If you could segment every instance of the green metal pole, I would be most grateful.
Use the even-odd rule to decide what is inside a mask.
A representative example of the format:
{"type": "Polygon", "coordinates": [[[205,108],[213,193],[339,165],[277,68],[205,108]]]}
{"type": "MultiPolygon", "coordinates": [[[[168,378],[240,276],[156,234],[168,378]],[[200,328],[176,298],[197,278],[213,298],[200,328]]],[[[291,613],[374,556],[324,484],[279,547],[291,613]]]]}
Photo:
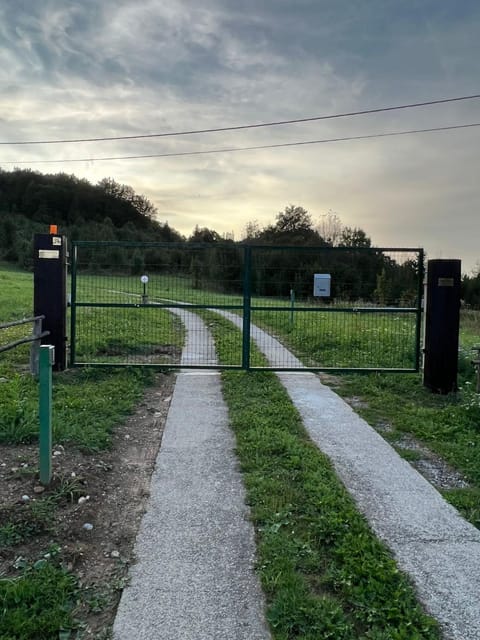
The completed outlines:
{"type": "Polygon", "coordinates": [[[425,284],[424,281],[425,275],[424,254],[424,250],[420,248],[418,255],[418,276],[417,299],[416,324],[415,339],[415,364],[414,362],[415,371],[419,371],[421,367],[421,340],[422,318],[422,301],[424,294],[424,288],[425,284]]]}
{"type": "Polygon", "coordinates": [[[46,485],[50,483],[52,475],[52,371],[52,366],[54,362],[54,347],[50,345],[43,345],[40,347],[39,368],[39,415],[40,421],[39,444],[39,475],[41,484],[46,485]]]}
{"type": "Polygon", "coordinates": [[[78,252],[77,247],[74,243],[72,246],[71,281],[71,302],[70,317],[71,321],[70,334],[70,366],[74,366],[76,358],[76,309],[77,287],[77,262],[78,252]]]}
{"type": "Polygon", "coordinates": [[[242,368],[247,371],[250,367],[250,341],[251,329],[250,325],[251,319],[251,246],[245,246],[244,255],[243,291],[243,320],[242,353],[242,368]]]}
{"type": "Polygon", "coordinates": [[[290,301],[291,305],[290,316],[290,328],[293,329],[294,325],[294,315],[295,297],[295,293],[294,288],[290,289],[290,301]]]}

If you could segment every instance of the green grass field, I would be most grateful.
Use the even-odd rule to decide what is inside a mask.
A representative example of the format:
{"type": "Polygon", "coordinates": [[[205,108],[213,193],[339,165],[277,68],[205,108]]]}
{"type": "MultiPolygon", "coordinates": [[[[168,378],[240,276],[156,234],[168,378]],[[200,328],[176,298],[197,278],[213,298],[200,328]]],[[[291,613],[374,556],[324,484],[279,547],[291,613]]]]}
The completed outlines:
{"type": "MultiPolygon", "coordinates": [[[[54,373],[53,412],[53,430],[54,442],[70,442],[92,452],[109,446],[111,428],[130,412],[141,397],[146,385],[153,381],[153,374],[141,369],[133,370],[124,368],[119,370],[97,369],[81,369],[54,373]]],[[[10,444],[35,441],[38,436],[38,388],[36,379],[27,374],[29,359],[29,345],[24,345],[0,355],[0,376],[2,380],[0,402],[0,442],[10,444]]],[[[135,343],[153,342],[157,345],[166,346],[164,352],[157,353],[157,359],[166,362],[178,356],[184,337],[183,327],[165,311],[160,313],[161,319],[146,327],[132,321],[128,314],[118,318],[117,326],[107,325],[96,317],[82,336],[82,345],[86,353],[92,350],[92,339],[106,350],[114,347],[108,340],[118,340],[136,349],[135,343]]],[[[6,266],[0,266],[0,323],[33,315],[33,279],[31,275],[6,266]]],[[[5,344],[31,333],[31,324],[0,331],[0,344],[5,344]]]]}
{"type": "Polygon", "coordinates": [[[0,263],[0,294],[1,298],[0,315],[0,323],[18,319],[32,315],[33,305],[33,274],[24,272],[9,265],[0,263]]]}
{"type": "Polygon", "coordinates": [[[178,363],[184,339],[184,329],[180,320],[168,311],[160,309],[110,308],[85,307],[77,309],[76,320],[76,362],[123,364],[163,364],[178,363]]]}
{"type": "Polygon", "coordinates": [[[281,336],[283,343],[292,350],[307,367],[342,368],[396,368],[413,369],[415,365],[415,320],[413,315],[393,313],[333,312],[295,312],[291,322],[291,314],[284,312],[258,311],[252,313],[252,322],[272,333],[281,336]]]}
{"type": "MultiPolygon", "coordinates": [[[[179,301],[198,304],[242,305],[243,299],[241,295],[231,295],[222,293],[213,289],[195,288],[193,278],[173,275],[154,274],[149,276],[149,281],[146,287],[146,293],[151,301],[158,302],[179,301]]],[[[79,272],[77,276],[77,300],[83,302],[111,302],[124,303],[127,297],[132,302],[139,302],[143,294],[143,286],[139,276],[103,274],[97,275],[79,272]]]]}

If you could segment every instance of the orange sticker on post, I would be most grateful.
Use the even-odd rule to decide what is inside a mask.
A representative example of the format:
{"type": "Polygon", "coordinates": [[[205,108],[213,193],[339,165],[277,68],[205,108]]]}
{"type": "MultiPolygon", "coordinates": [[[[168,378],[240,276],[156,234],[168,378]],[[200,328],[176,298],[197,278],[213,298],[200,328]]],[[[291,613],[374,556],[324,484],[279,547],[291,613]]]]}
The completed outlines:
{"type": "Polygon", "coordinates": [[[56,235],[58,232],[58,226],[53,224],[51,224],[50,227],[50,234],[56,235]]]}

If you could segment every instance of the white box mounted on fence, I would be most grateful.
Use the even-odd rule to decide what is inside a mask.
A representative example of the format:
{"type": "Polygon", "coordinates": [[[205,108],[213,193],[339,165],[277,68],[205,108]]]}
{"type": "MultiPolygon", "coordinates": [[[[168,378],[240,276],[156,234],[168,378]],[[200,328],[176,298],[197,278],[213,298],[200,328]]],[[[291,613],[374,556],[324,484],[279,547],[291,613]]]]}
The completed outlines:
{"type": "Polygon", "coordinates": [[[331,274],[314,274],[314,280],[313,295],[316,297],[330,297],[331,285],[331,274]]]}

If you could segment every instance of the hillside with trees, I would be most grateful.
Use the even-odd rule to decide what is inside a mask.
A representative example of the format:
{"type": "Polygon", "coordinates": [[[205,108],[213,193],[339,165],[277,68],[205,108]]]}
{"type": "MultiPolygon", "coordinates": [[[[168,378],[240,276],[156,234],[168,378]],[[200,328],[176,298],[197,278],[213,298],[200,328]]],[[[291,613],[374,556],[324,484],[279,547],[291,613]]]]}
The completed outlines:
{"type": "MultiPolygon", "coordinates": [[[[218,275],[230,274],[232,282],[241,282],[242,258],[240,249],[242,245],[322,247],[327,250],[338,247],[352,251],[330,252],[327,260],[304,253],[275,252],[263,252],[262,264],[257,264],[252,275],[256,292],[261,295],[288,295],[284,287],[294,286],[301,295],[303,283],[311,280],[304,274],[324,271],[334,274],[335,295],[347,300],[365,299],[384,304],[403,297],[406,304],[415,302],[418,265],[410,261],[400,264],[374,250],[369,236],[362,228],[344,226],[336,214],[330,212],[315,221],[309,212],[302,207],[291,204],[277,214],[274,222],[262,227],[255,220],[247,223],[242,241],[227,240],[214,229],[196,226],[188,239],[164,222],[159,221],[159,214],[155,207],[145,196],[137,194],[130,186],[121,184],[110,178],[104,178],[96,184],[64,173],[48,174],[18,168],[11,171],[0,170],[0,259],[30,270],[32,263],[32,239],[35,232],[46,232],[49,224],[56,224],[70,240],[92,240],[142,242],[182,242],[207,244],[215,248],[204,262],[196,258],[189,267],[198,286],[218,286],[218,275]],[[371,248],[371,252],[353,251],[371,248]]],[[[462,295],[466,304],[476,307],[480,306],[480,277],[479,273],[462,278],[462,295]]],[[[152,249],[136,259],[138,269],[154,269],[158,261],[158,252],[152,249]]],[[[103,264],[120,264],[123,252],[112,249],[109,255],[103,255],[103,264]]]]}
{"type": "Polygon", "coordinates": [[[18,169],[8,172],[0,169],[0,259],[15,263],[24,268],[30,268],[32,260],[32,237],[35,232],[46,232],[49,224],[58,224],[60,231],[72,240],[122,240],[146,242],[167,242],[184,240],[183,236],[167,224],[156,220],[157,210],[144,196],[136,194],[130,186],[120,184],[109,178],[105,178],[95,185],[71,175],[63,174],[43,174],[29,170],[18,169]]]}

